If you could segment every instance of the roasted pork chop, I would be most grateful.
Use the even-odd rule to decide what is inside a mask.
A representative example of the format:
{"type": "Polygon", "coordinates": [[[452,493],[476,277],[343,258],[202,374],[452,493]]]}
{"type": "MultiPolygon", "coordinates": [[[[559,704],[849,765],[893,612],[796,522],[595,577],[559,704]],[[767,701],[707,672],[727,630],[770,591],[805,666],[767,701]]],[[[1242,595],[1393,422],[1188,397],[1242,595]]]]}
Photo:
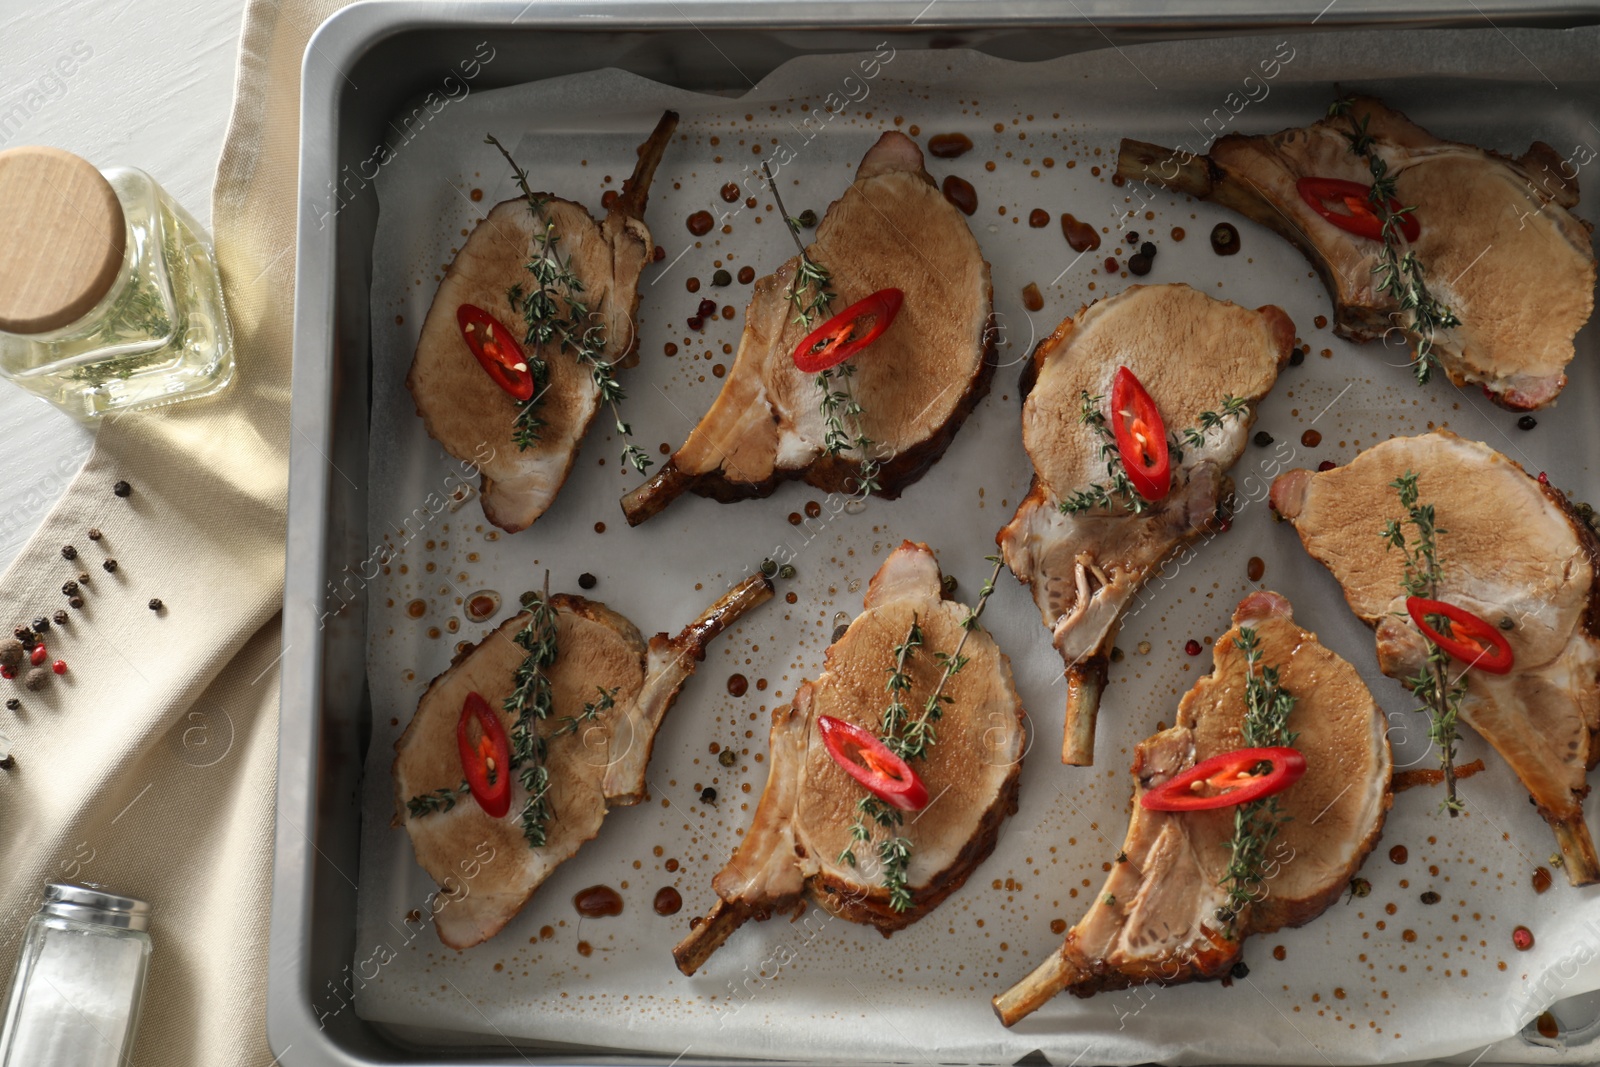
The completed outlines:
{"type": "Polygon", "coordinates": [[[469,692],[483,696],[510,732],[516,716],[501,710],[526,651],[515,640],[529,614],[515,615],[462,655],[429,685],[410,724],[397,742],[393,770],[398,824],[408,831],[419,863],[443,889],[433,920],[443,944],[465,949],[491,938],[512,919],[555,868],[596,835],[610,805],[633,805],[646,796],[645,773],[656,731],[711,640],[773,594],[770,582],[758,575],[745,580],[672,639],[661,633],[647,641],[630,621],[605,606],[578,596],[558,594],[549,599],[556,610],[558,656],[547,672],[553,691],[553,711],[537,726],[547,745],[548,803],[551,810],[543,846],[530,847],[519,816],[531,798],[514,774],[509,814],[494,819],[468,794],[445,810],[414,814],[407,801],[437,791],[454,792],[464,777],[456,727],[469,692]],[[586,718],[584,705],[615,689],[611,704],[586,718]]]}
{"type": "MultiPolygon", "coordinates": [[[[902,289],[905,301],[891,327],[854,361],[853,394],[862,407],[861,428],[883,464],[877,474],[880,495],[892,499],[936,462],[987,387],[993,374],[992,287],[989,268],[961,212],[943,197],[924,168],[920,148],[903,134],[888,131],[864,156],[853,184],[827,210],[806,257],[831,272],[835,313],[886,287],[902,289]]],[[[788,295],[800,262],[797,255],[755,283],[737,356],[715,403],[657,475],[622,499],[630,526],[647,520],[687,489],[723,501],[768,495],[784,479],[799,478],[825,491],[854,491],[863,458],[854,446],[835,456],[824,450],[827,426],[818,406],[822,396],[814,374],[801,373],[791,357],[812,328],[799,324],[788,295]]]]}
{"type": "MultiPolygon", "coordinates": [[[[536,236],[543,233],[525,197],[499,202],[473,229],[447,270],[424,321],[407,384],[428,433],[452,455],[482,469],[481,501],[488,521],[512,533],[528,527],[548,509],[568,475],[578,449],[601,404],[600,391],[592,372],[556,341],[524,347],[544,360],[547,379],[536,383],[539,398],[535,414],[544,423],[530,447],[519,449],[513,431],[520,404],[487,374],[465,342],[457,316],[459,307],[469,304],[489,313],[521,342],[527,327],[521,307],[514,307],[508,294],[515,287],[536,288],[527,265],[536,255],[536,236]]],[[[634,317],[639,301],[638,282],[644,266],[652,261],[654,246],[643,216],[653,175],[678,121],[676,113],[667,112],[640,150],[637,165],[600,223],[580,204],[549,195],[543,208],[558,254],[580,281],[589,324],[603,328],[605,341],[598,358],[614,366],[630,366],[637,360],[634,317]]],[[[561,316],[572,310],[566,292],[554,297],[561,316]]]]}
{"type": "Polygon", "coordinates": [[[992,1001],[1002,1022],[1010,1027],[1065,989],[1079,996],[1151,982],[1165,985],[1223,977],[1239,958],[1245,937],[1310,922],[1337,900],[1379,838],[1390,802],[1391,761],[1384,717],[1355,669],[1294,623],[1288,602],[1273,592],[1247,595],[1234,612],[1234,627],[1214,646],[1214,669],[1181,700],[1175,725],[1138,744],[1133,762],[1134,800],[1128,833],[1115,865],[1087,914],[1068,933],[1063,944],[1027,978],[992,1001]],[[1306,775],[1275,798],[1286,820],[1268,846],[1260,873],[1228,932],[1227,911],[1233,904],[1225,878],[1232,855],[1236,807],[1173,812],[1144,809],[1139,798],[1196,763],[1246,746],[1241,732],[1246,710],[1246,656],[1236,643],[1244,627],[1253,630],[1261,652],[1260,668],[1277,667],[1280,685],[1296,699],[1286,723],[1307,763],[1306,775]]]}
{"type": "Polygon", "coordinates": [[[1361,453],[1350,464],[1319,473],[1297,469],[1280,475],[1271,489],[1271,507],[1295,526],[1308,552],[1330,569],[1355,613],[1376,631],[1379,666],[1397,680],[1417,676],[1427,656],[1424,639],[1406,611],[1403,554],[1387,550],[1381,536],[1385,519],[1404,517],[1392,482],[1409,472],[1416,473],[1420,503],[1434,507],[1441,572],[1436,598],[1458,606],[1500,626],[1515,656],[1511,672],[1499,675],[1456,667],[1452,679],[1464,672],[1467,690],[1459,715],[1507,760],[1556,834],[1569,880],[1576,886],[1600,882],[1600,863],[1582,811],[1587,772],[1600,757],[1595,735],[1600,726],[1600,590],[1595,586],[1600,543],[1562,495],[1486,445],[1441,430],[1410,438],[1393,438],[1361,453]]]}
{"type": "Polygon", "coordinates": [[[906,663],[912,686],[904,702],[917,709],[937,685],[943,669],[934,652],[952,653],[960,642],[968,609],[943,596],[940,569],[928,546],[905,542],[890,555],[868,586],[863,612],[827,650],[821,677],[801,684],[792,703],[774,711],[770,740],[769,777],[752,822],[728,864],[712,881],[718,899],[709,914],[673,951],[680,970],[692,975],[744,921],[799,908],[807,898],[840,917],[874,926],[887,935],[916,921],[954,892],[993,849],[1002,820],[1014,812],[1025,744],[1024,712],[1012,680],[1009,661],[986,631],[974,627],[961,653],[970,661],[948,681],[936,741],[913,765],[932,799],[894,831],[910,841],[911,857],[905,880],[912,901],[905,911],[892,908],[875,854],[859,843],[857,865],[839,862],[842,852],[852,844],[851,825],[865,790],[829,757],[816,724],[825,715],[877,732],[888,698],[884,679],[913,621],[922,628],[924,646],[906,663]]]}
{"type": "Polygon", "coordinates": [[[1283,311],[1272,304],[1252,311],[1179,285],[1134,286],[1067,319],[1037,347],[1024,382],[1023,439],[1035,470],[1032,489],[997,538],[1009,569],[1028,584],[1065,665],[1068,688],[1063,763],[1092,765],[1096,713],[1120,616],[1145,580],[1178,548],[1213,528],[1229,470],[1244,450],[1256,403],[1271,389],[1294,344],[1295,328],[1283,311]],[[1207,426],[1206,411],[1219,414],[1200,446],[1180,441],[1174,446],[1172,488],[1165,498],[1133,514],[1122,497],[1068,513],[1063,508],[1093,486],[1109,484],[1104,436],[1084,420],[1085,402],[1106,417],[1113,379],[1121,365],[1131,369],[1159,407],[1170,436],[1207,426]],[[1232,415],[1222,414],[1228,397],[1237,399],[1232,415]]]}
{"type": "Polygon", "coordinates": [[[1367,159],[1351,150],[1353,124],[1364,123],[1375,155],[1385,163],[1400,203],[1412,208],[1421,233],[1404,247],[1421,261],[1429,291],[1455,314],[1461,324],[1434,332],[1432,350],[1453,382],[1481,384],[1488,396],[1513,411],[1539,408],[1553,401],[1566,383],[1565,368],[1574,356],[1574,337],[1591,316],[1597,269],[1588,225],[1569,213],[1578,200],[1577,176],[1550,146],[1538,141],[1516,160],[1470,145],[1440,140],[1374,98],[1355,98],[1346,113],[1270,135],[1219,137],[1207,157],[1124,139],[1116,173],[1125,180],[1148,183],[1224,205],[1272,229],[1296,245],[1320,272],[1333,301],[1336,333],[1357,342],[1386,337],[1396,326],[1414,350],[1417,340],[1412,313],[1380,288],[1381,277],[1374,275],[1382,242],[1351,233],[1328,221],[1299,195],[1296,183],[1307,178],[1340,179],[1370,186],[1373,180],[1367,159]]]}

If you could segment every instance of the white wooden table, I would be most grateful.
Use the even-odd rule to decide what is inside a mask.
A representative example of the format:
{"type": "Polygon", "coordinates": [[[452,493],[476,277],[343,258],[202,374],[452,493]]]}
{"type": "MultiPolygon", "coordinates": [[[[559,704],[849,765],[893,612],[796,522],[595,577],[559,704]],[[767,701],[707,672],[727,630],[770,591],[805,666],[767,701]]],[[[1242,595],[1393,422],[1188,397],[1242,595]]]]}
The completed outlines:
{"type": "MultiPolygon", "coordinates": [[[[211,188],[229,114],[244,0],[82,0],[46,5],[0,0],[0,150],[30,143],[67,148],[101,167],[124,165],[146,170],[208,228],[211,188]]],[[[9,383],[0,382],[0,570],[8,565],[80,468],[92,444],[94,432],[9,383]]]]}

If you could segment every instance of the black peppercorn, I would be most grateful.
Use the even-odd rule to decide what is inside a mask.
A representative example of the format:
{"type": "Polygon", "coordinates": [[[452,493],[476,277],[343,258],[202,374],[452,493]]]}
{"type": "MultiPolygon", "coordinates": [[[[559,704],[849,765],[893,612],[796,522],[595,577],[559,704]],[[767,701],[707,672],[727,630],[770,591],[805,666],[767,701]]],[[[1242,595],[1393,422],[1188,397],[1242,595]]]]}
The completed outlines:
{"type": "Polygon", "coordinates": [[[61,547],[61,554],[63,558],[70,561],[76,559],[77,555],[77,551],[74,546],[68,544],[61,547]]]}
{"type": "Polygon", "coordinates": [[[15,759],[9,754],[0,759],[0,770],[11,770],[15,765],[15,759]]]}
{"type": "Polygon", "coordinates": [[[1136,276],[1143,276],[1149,273],[1153,265],[1150,257],[1142,253],[1138,253],[1128,257],[1127,266],[1130,273],[1136,276]]]}
{"type": "Polygon", "coordinates": [[[82,609],[84,602],[82,598],[77,596],[72,596],[68,602],[70,607],[74,609],[82,609]]]}
{"type": "Polygon", "coordinates": [[[702,803],[707,804],[714,803],[717,797],[717,791],[713,788],[709,786],[701,790],[700,799],[702,803]]]}
{"type": "Polygon", "coordinates": [[[725,269],[717,269],[712,276],[712,286],[729,286],[732,282],[732,276],[730,272],[725,269]]]}
{"type": "Polygon", "coordinates": [[[162,601],[158,598],[151,598],[148,603],[148,607],[151,611],[156,612],[162,611],[164,606],[162,601]]]}
{"type": "Polygon", "coordinates": [[[31,649],[37,642],[36,634],[30,629],[26,627],[18,627],[14,629],[14,635],[19,642],[27,649],[31,649]]]}
{"type": "Polygon", "coordinates": [[[32,629],[36,632],[41,634],[47,632],[50,627],[50,620],[44,616],[39,616],[34,619],[32,623],[32,629]]]}
{"type": "Polygon", "coordinates": [[[1421,902],[1426,905],[1433,905],[1439,903],[1441,897],[1439,893],[1430,890],[1423,892],[1420,896],[1421,902]]]}
{"type": "Polygon", "coordinates": [[[1128,231],[1124,238],[1124,244],[1131,249],[1137,249],[1141,238],[1137,231],[1128,231]]]}
{"type": "Polygon", "coordinates": [[[63,595],[70,596],[75,596],[80,592],[79,582],[70,579],[63,583],[61,589],[63,595]]]}
{"type": "Polygon", "coordinates": [[[595,588],[597,584],[597,578],[592,573],[584,572],[579,576],[578,581],[580,588],[587,590],[595,588]]]}
{"type": "Polygon", "coordinates": [[[797,220],[802,227],[808,229],[814,228],[818,223],[818,217],[814,210],[808,208],[799,215],[797,220]]]}
{"type": "Polygon", "coordinates": [[[1154,258],[1158,251],[1156,246],[1153,242],[1145,241],[1139,247],[1139,253],[1148,258],[1154,258]]]}
{"type": "Polygon", "coordinates": [[[58,626],[66,624],[70,618],[66,610],[62,609],[58,609],[53,615],[53,620],[58,626]]]}
{"type": "Polygon", "coordinates": [[[1523,415],[1517,422],[1518,428],[1525,431],[1529,431],[1533,429],[1537,426],[1537,421],[1533,415],[1523,415]]]}
{"type": "Polygon", "coordinates": [[[123,498],[128,497],[132,491],[131,485],[125,480],[118,480],[113,487],[113,491],[116,496],[123,498]]]}
{"type": "Polygon", "coordinates": [[[1231,977],[1238,980],[1242,980],[1248,977],[1250,971],[1247,965],[1242,960],[1235,963],[1230,971],[1231,977]]]}
{"type": "Polygon", "coordinates": [[[737,761],[737,754],[730,748],[725,748],[719,753],[718,758],[719,764],[725,767],[733,767],[737,761]]]}
{"type": "Polygon", "coordinates": [[[104,570],[108,572],[115,572],[118,568],[118,564],[115,558],[109,558],[102,563],[102,565],[104,570]]]}
{"type": "Polygon", "coordinates": [[[785,580],[792,579],[797,576],[797,570],[792,564],[784,564],[779,568],[778,577],[785,580]]]}
{"type": "Polygon", "coordinates": [[[769,578],[775,577],[778,573],[779,569],[779,565],[770,558],[762,559],[760,566],[760,570],[763,575],[769,578]]]}
{"type": "Polygon", "coordinates": [[[87,532],[88,538],[92,541],[99,541],[103,535],[100,529],[96,527],[92,527],[87,532]]]}
{"type": "Polygon", "coordinates": [[[80,585],[86,585],[90,583],[91,577],[88,572],[82,572],[78,575],[77,580],[80,585]]]}
{"type": "Polygon", "coordinates": [[[8,710],[15,711],[21,708],[21,701],[17,698],[13,697],[6,700],[6,706],[8,710]]]}
{"type": "Polygon", "coordinates": [[[1254,444],[1261,447],[1265,447],[1272,444],[1274,439],[1270,434],[1263,430],[1259,430],[1253,436],[1253,440],[1254,444]]]}
{"type": "Polygon", "coordinates": [[[1289,358],[1290,365],[1294,366],[1298,366],[1304,363],[1305,357],[1305,351],[1298,347],[1294,347],[1291,351],[1289,358]]]}

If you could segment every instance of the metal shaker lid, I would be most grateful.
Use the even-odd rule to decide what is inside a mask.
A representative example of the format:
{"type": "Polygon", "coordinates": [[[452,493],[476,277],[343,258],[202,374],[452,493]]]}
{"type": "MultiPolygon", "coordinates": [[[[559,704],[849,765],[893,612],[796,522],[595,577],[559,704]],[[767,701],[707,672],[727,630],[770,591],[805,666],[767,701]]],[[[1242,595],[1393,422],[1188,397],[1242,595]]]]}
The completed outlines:
{"type": "Polygon", "coordinates": [[[50,147],[26,146],[0,152],[0,331],[16,334],[37,334],[60,329],[83,317],[105,297],[120,273],[125,254],[126,224],[121,204],[109,182],[93,165],[71,153],[50,147]]]}
{"type": "Polygon", "coordinates": [[[86,922],[140,931],[147,930],[150,917],[150,905],[142,900],[110,893],[100,889],[65,883],[48,883],[46,887],[41,912],[86,922]]]}

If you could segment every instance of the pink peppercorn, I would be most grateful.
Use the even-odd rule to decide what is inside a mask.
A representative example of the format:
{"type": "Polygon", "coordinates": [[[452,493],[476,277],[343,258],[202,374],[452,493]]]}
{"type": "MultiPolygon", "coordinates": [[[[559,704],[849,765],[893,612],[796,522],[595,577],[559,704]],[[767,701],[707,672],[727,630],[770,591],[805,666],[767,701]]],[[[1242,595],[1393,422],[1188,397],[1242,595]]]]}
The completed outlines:
{"type": "Polygon", "coordinates": [[[1534,943],[1534,936],[1526,926],[1519,925],[1512,931],[1512,940],[1515,948],[1520,951],[1526,951],[1532,948],[1534,943]]]}
{"type": "Polygon", "coordinates": [[[1197,656],[1201,653],[1202,649],[1200,642],[1191,638],[1186,642],[1185,651],[1189,656],[1197,656]]]}
{"type": "Polygon", "coordinates": [[[64,675],[67,671],[67,665],[64,660],[57,659],[52,665],[53,672],[57,675],[64,675]]]}

